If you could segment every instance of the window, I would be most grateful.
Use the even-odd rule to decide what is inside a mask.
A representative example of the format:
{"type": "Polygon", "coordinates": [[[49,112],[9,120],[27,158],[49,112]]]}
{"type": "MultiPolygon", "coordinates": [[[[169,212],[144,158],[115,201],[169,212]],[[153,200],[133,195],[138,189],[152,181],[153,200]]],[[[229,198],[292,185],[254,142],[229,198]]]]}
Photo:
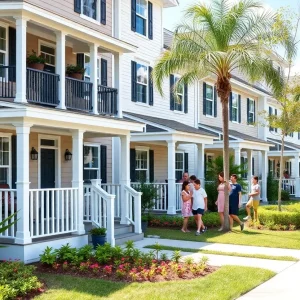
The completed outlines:
{"type": "MultiPolygon", "coordinates": [[[[4,27],[0,27],[0,66],[4,66],[8,63],[6,63],[7,53],[7,35],[6,28],[4,27]]],[[[0,77],[5,77],[5,69],[0,69],[0,77]]]]}
{"type": "Polygon", "coordinates": [[[181,180],[182,178],[182,174],[183,174],[185,170],[184,169],[184,153],[182,152],[176,152],[175,155],[175,177],[177,181],[181,180]]]}
{"type": "Polygon", "coordinates": [[[10,138],[8,137],[0,137],[0,183],[3,184],[9,184],[10,163],[10,138]]]}
{"type": "Polygon", "coordinates": [[[137,32],[145,36],[146,36],[147,28],[147,1],[145,0],[137,0],[136,3],[136,32],[137,32]]]}
{"type": "Polygon", "coordinates": [[[82,13],[88,17],[93,18],[91,19],[97,20],[97,16],[99,16],[98,7],[100,10],[99,1],[100,0],[83,0],[82,3],[82,13]]]}
{"type": "Polygon", "coordinates": [[[56,53],[56,46],[50,43],[45,42],[43,41],[39,41],[39,55],[41,55],[45,60],[45,64],[44,71],[47,71],[51,73],[55,73],[56,53]]]}
{"type": "Polygon", "coordinates": [[[99,179],[100,177],[100,146],[98,145],[84,145],[84,166],[83,177],[84,181],[89,181],[92,179],[99,179]]]}
{"type": "MultiPolygon", "coordinates": [[[[90,56],[88,55],[84,55],[84,65],[85,71],[84,76],[84,80],[89,82],[90,80],[91,69],[90,62],[90,56]]],[[[100,83],[100,59],[98,56],[97,61],[97,81],[99,85],[100,83]]]]}
{"type": "Polygon", "coordinates": [[[214,114],[214,90],[213,86],[206,84],[206,115],[211,116],[215,115],[214,114]]]}
{"type": "Polygon", "coordinates": [[[249,105],[248,118],[248,122],[249,124],[253,124],[255,121],[255,101],[253,99],[249,99],[249,105]]]}
{"type": "MultiPolygon", "coordinates": [[[[174,106],[174,110],[181,111],[183,111],[184,92],[184,87],[182,83],[181,85],[179,85],[178,89],[175,96],[174,106]]],[[[177,83],[180,78],[181,77],[175,76],[174,77],[175,84],[177,83]]]]}
{"type": "Polygon", "coordinates": [[[148,150],[136,150],[136,158],[135,162],[136,162],[135,166],[136,176],[136,181],[140,182],[144,182],[149,180],[149,174],[148,169],[149,171],[148,164],[148,150]]]}
{"type": "Polygon", "coordinates": [[[294,134],[293,132],[288,135],[293,138],[294,134]]]}
{"type": "Polygon", "coordinates": [[[136,66],[137,74],[137,102],[146,103],[147,103],[147,99],[148,81],[148,67],[139,63],[137,63],[137,68],[136,66]]]}
{"type": "Polygon", "coordinates": [[[240,107],[239,109],[239,107],[238,94],[234,93],[232,93],[232,121],[234,122],[238,122],[239,112],[240,107]]]}
{"type": "Polygon", "coordinates": [[[243,179],[246,179],[248,176],[248,158],[243,156],[242,155],[241,160],[242,172],[243,170],[242,175],[241,173],[243,179]]]}

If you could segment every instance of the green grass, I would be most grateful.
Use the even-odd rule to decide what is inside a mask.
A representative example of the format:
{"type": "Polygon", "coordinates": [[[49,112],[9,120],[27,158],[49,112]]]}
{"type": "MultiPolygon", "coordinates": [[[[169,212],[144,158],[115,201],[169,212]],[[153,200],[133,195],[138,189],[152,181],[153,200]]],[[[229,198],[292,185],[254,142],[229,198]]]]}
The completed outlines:
{"type": "MultiPolygon", "coordinates": [[[[175,247],[169,246],[159,245],[160,250],[170,250],[172,251],[179,250],[183,252],[201,253],[206,254],[223,255],[228,256],[245,257],[256,258],[273,260],[288,261],[298,261],[298,259],[290,256],[275,256],[260,254],[252,254],[233,252],[218,251],[210,250],[196,249],[175,247]]],[[[157,245],[149,245],[144,247],[145,248],[153,249],[157,249],[157,245]]]]}
{"type": "Polygon", "coordinates": [[[215,229],[208,230],[206,233],[199,236],[195,236],[195,232],[183,233],[180,229],[176,230],[172,229],[152,228],[148,228],[146,235],[157,235],[165,239],[182,240],[204,242],[229,244],[244,245],[259,246],[280,248],[293,249],[300,249],[300,231],[278,231],[246,229],[242,232],[236,227],[234,228],[238,229],[227,233],[219,232],[215,229]]]}
{"type": "Polygon", "coordinates": [[[137,298],[145,300],[195,300],[199,298],[209,300],[226,300],[235,299],[257,286],[274,276],[274,272],[262,269],[246,267],[228,266],[224,266],[215,272],[203,278],[179,281],[173,281],[154,283],[128,283],[112,282],[94,279],[81,278],[61,275],[43,274],[39,274],[39,278],[45,281],[48,289],[45,293],[35,298],[40,300],[71,299],[78,299],[82,300],[95,299],[135,299],[137,298]]]}

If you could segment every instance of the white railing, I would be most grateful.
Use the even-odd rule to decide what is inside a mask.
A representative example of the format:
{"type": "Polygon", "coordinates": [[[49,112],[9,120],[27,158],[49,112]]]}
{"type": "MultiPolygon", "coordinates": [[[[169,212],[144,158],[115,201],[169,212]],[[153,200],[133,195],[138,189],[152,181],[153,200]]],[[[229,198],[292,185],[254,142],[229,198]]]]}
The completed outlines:
{"type": "Polygon", "coordinates": [[[32,238],[42,237],[75,232],[78,230],[78,188],[55,188],[51,189],[29,189],[29,212],[30,214],[29,219],[30,233],[32,238]]]}
{"type": "MultiPolygon", "coordinates": [[[[0,207],[1,211],[0,218],[0,222],[1,222],[9,217],[15,213],[17,208],[16,207],[15,201],[16,195],[16,190],[12,189],[0,189],[0,207]]],[[[13,225],[0,234],[0,237],[12,238],[15,237],[15,224],[13,224],[13,225]]],[[[6,222],[2,225],[6,226],[11,223],[15,221],[16,217],[15,217],[6,222]]]]}
{"type": "Polygon", "coordinates": [[[107,238],[107,242],[113,246],[115,245],[114,228],[114,207],[115,195],[109,194],[99,185],[97,180],[92,180],[92,184],[90,187],[90,193],[91,215],[91,219],[92,223],[98,227],[103,227],[107,229],[107,233],[106,234],[107,238]]]}
{"type": "Polygon", "coordinates": [[[107,192],[109,194],[115,195],[115,203],[114,207],[115,211],[114,216],[118,218],[122,217],[121,216],[121,185],[119,184],[113,184],[109,183],[105,184],[101,183],[101,188],[107,192]]]}
{"type": "Polygon", "coordinates": [[[175,183],[175,189],[176,205],[176,211],[181,210],[182,206],[181,191],[182,187],[182,183],[175,183]]]}
{"type": "Polygon", "coordinates": [[[131,187],[126,185],[124,187],[124,193],[125,199],[122,201],[125,201],[125,206],[127,209],[126,214],[126,218],[130,223],[134,225],[134,232],[139,234],[142,233],[141,226],[141,197],[142,193],[138,192],[131,187]]]}
{"type": "MultiPolygon", "coordinates": [[[[296,180],[294,178],[291,178],[287,179],[282,179],[282,185],[281,185],[283,190],[285,190],[289,192],[291,196],[295,196],[295,192],[296,180]]],[[[274,179],[278,181],[280,180],[278,179],[274,179]]]]}
{"type": "Polygon", "coordinates": [[[84,221],[92,222],[91,211],[91,184],[84,184],[83,189],[84,201],[83,210],[84,208],[83,217],[84,221]]]}

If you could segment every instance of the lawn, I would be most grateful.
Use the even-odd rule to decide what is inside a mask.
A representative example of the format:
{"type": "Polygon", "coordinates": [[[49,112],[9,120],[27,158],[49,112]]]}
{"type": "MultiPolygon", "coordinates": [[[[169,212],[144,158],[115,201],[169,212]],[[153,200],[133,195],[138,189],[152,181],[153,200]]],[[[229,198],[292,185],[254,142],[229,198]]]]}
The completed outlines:
{"type": "Polygon", "coordinates": [[[217,229],[213,229],[209,230],[205,233],[199,236],[195,236],[195,232],[185,233],[181,232],[181,230],[156,228],[148,228],[145,235],[157,235],[164,239],[183,240],[204,242],[229,244],[244,245],[258,246],[271,247],[293,249],[300,249],[300,231],[278,231],[246,229],[242,233],[236,226],[233,231],[226,233],[218,232],[217,229]]]}
{"type": "Polygon", "coordinates": [[[35,298],[40,300],[71,299],[78,299],[82,300],[95,299],[133,299],[137,298],[145,300],[182,300],[186,299],[191,300],[202,298],[208,300],[226,300],[235,299],[274,276],[275,273],[267,270],[255,268],[231,266],[224,266],[215,272],[205,277],[200,279],[176,281],[153,283],[130,283],[112,282],[100,280],[75,277],[61,275],[39,274],[39,278],[46,283],[48,290],[43,294],[35,298]]]}

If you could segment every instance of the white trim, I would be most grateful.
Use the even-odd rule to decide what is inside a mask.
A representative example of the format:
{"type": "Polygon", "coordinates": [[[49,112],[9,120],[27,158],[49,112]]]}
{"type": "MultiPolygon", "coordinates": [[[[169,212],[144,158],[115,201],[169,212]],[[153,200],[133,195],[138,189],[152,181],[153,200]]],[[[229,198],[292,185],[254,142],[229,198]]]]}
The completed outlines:
{"type": "Polygon", "coordinates": [[[94,23],[98,25],[101,24],[101,10],[100,12],[101,4],[101,0],[95,0],[97,1],[96,14],[96,19],[93,18],[88,16],[83,13],[83,1],[81,1],[81,12],[80,17],[84,19],[94,23]]]}
{"type": "Polygon", "coordinates": [[[52,149],[56,150],[55,155],[55,168],[56,166],[55,175],[55,188],[60,188],[61,186],[61,158],[62,160],[61,153],[61,137],[59,136],[38,134],[38,148],[37,150],[39,154],[38,157],[38,188],[41,189],[41,149],[52,149]],[[57,146],[49,146],[41,145],[41,140],[44,139],[53,140],[57,142],[57,146]]]}

